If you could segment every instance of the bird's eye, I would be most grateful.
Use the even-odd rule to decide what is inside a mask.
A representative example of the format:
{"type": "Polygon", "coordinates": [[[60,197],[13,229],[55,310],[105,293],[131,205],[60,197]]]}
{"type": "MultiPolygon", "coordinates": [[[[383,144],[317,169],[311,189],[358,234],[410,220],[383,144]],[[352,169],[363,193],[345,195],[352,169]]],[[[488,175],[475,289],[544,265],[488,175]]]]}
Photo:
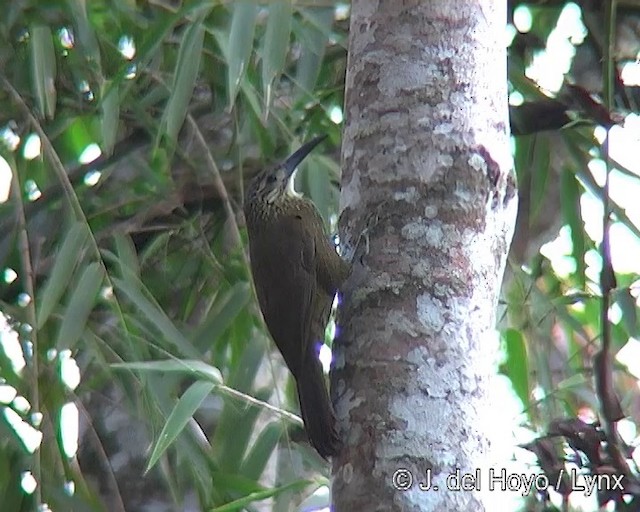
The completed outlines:
{"type": "Polygon", "coordinates": [[[267,183],[271,184],[275,182],[277,178],[276,177],[274,174],[270,174],[267,178],[267,183]]]}

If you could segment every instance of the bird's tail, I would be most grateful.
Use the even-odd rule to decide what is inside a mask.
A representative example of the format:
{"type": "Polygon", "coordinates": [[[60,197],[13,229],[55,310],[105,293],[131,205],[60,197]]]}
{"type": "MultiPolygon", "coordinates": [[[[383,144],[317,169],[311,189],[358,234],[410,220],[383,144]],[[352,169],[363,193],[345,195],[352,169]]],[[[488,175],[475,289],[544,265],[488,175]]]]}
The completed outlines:
{"type": "Polygon", "coordinates": [[[306,431],[311,443],[321,456],[326,459],[337,454],[341,445],[336,426],[336,420],[326,385],[321,363],[314,357],[310,357],[303,366],[304,370],[296,379],[302,417],[306,431]]]}

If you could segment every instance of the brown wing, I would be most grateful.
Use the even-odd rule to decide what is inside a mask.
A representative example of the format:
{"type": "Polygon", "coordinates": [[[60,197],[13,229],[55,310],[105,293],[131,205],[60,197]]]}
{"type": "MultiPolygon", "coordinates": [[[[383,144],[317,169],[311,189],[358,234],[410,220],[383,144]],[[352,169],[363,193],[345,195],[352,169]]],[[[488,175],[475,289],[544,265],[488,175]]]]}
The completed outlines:
{"type": "Polygon", "coordinates": [[[293,375],[298,377],[309,341],[310,333],[313,292],[316,286],[315,247],[313,236],[307,231],[300,218],[294,215],[282,218],[257,232],[250,234],[251,264],[259,302],[267,327],[293,375]]]}
{"type": "Polygon", "coordinates": [[[319,213],[313,204],[307,202],[307,215],[315,217],[315,221],[311,223],[317,231],[314,235],[317,244],[315,261],[316,265],[316,276],[318,284],[330,298],[331,302],[337,290],[342,284],[348,275],[350,270],[350,265],[341,258],[337,253],[333,243],[324,228],[324,222],[319,213]]]}
{"type": "Polygon", "coordinates": [[[317,261],[317,277],[319,285],[322,287],[323,291],[332,297],[348,277],[350,270],[350,265],[338,255],[331,241],[325,237],[323,241],[322,247],[315,248],[318,254],[317,261]]]}

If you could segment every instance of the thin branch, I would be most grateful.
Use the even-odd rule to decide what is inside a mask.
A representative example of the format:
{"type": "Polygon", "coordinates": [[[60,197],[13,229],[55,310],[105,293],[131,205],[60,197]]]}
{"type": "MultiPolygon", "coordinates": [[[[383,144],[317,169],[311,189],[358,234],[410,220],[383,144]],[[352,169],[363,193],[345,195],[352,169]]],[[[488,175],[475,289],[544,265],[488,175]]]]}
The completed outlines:
{"type": "Polygon", "coordinates": [[[213,184],[217,191],[222,202],[227,217],[231,223],[233,240],[236,247],[240,249],[247,268],[249,267],[248,259],[243,248],[239,227],[236,221],[236,216],[231,204],[230,199],[220,173],[219,169],[202,133],[202,132],[191,114],[187,114],[186,119],[198,142],[203,152],[207,166],[214,180],[213,184]]]}
{"type": "MultiPolygon", "coordinates": [[[[91,416],[82,403],[80,399],[76,396],[74,402],[78,408],[79,412],[84,418],[86,427],[85,436],[89,436],[89,442],[92,443],[102,463],[104,470],[103,478],[100,484],[108,488],[109,496],[112,500],[111,504],[117,507],[117,512],[125,512],[125,508],[119,488],[111,463],[100,438],[93,425],[91,416]]],[[[83,473],[78,464],[77,459],[73,459],[71,466],[75,471],[75,477],[79,478],[85,488],[88,489],[83,473]]]]}
{"type": "MultiPolygon", "coordinates": [[[[617,422],[624,417],[621,406],[613,385],[613,370],[611,350],[611,332],[608,314],[611,302],[611,293],[616,287],[616,279],[611,260],[611,255],[609,234],[611,219],[611,213],[609,197],[609,183],[611,167],[611,161],[609,156],[610,126],[607,126],[607,133],[602,149],[606,164],[605,180],[602,192],[603,210],[602,227],[603,231],[601,248],[602,266],[600,278],[600,284],[602,296],[601,317],[602,343],[601,350],[594,356],[594,364],[596,389],[601,405],[603,425],[607,441],[607,451],[611,459],[611,463],[621,474],[630,475],[629,469],[620,446],[621,442],[617,429],[617,422]]],[[[605,19],[608,40],[605,46],[605,56],[603,64],[604,92],[605,106],[610,113],[613,107],[613,89],[614,67],[616,0],[609,0],[605,6],[605,19]]]]}
{"type": "MultiPolygon", "coordinates": [[[[35,412],[40,412],[39,375],[39,358],[35,298],[35,279],[31,262],[30,248],[21,186],[17,170],[15,167],[12,171],[12,192],[15,202],[17,223],[19,235],[19,249],[25,288],[29,301],[26,307],[27,315],[27,321],[31,328],[29,336],[32,345],[29,369],[29,385],[31,409],[35,412]]],[[[34,462],[33,473],[37,483],[36,490],[36,499],[38,506],[42,503],[42,496],[41,492],[42,486],[41,473],[40,446],[33,452],[34,462]]]]}
{"type": "Polygon", "coordinates": [[[250,404],[255,405],[273,412],[282,417],[299,426],[304,426],[302,419],[298,416],[268,403],[224,385],[217,385],[216,388],[226,395],[250,404]]]}

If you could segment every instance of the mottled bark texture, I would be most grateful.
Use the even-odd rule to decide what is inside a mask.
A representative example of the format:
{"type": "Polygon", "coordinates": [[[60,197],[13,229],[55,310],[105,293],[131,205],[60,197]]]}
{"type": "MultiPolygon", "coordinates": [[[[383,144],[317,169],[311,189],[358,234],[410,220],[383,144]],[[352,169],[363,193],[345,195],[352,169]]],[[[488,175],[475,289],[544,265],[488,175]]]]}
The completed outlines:
{"type": "Polygon", "coordinates": [[[508,130],[506,55],[503,36],[506,19],[506,1],[486,0],[455,2],[440,1],[354,0],[352,7],[346,91],[346,123],[342,151],[343,166],[340,228],[347,255],[358,245],[352,274],[346,285],[339,314],[332,385],[345,448],[334,461],[333,496],[335,511],[374,510],[430,511],[497,510],[488,504],[498,492],[487,492],[486,470],[494,425],[491,390],[498,341],[494,329],[496,304],[516,211],[516,192],[511,170],[508,130]],[[482,491],[447,491],[446,478],[457,470],[474,474],[481,467],[482,491]],[[417,483],[425,480],[428,469],[438,490],[422,491],[417,483]]]}

